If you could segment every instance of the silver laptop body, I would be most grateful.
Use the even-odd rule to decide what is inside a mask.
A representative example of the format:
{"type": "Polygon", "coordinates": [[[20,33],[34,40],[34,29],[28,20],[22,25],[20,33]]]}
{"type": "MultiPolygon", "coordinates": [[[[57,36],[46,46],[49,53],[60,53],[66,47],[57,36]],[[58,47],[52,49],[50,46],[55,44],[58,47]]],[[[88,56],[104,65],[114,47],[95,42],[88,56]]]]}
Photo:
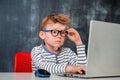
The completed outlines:
{"type": "Polygon", "coordinates": [[[88,47],[88,51],[87,55],[88,54],[87,58],[88,58],[86,74],[85,75],[75,74],[67,74],[67,76],[77,77],[86,78],[93,78],[110,77],[120,77],[120,24],[111,23],[99,21],[91,21],[90,24],[89,38],[88,47]]]}

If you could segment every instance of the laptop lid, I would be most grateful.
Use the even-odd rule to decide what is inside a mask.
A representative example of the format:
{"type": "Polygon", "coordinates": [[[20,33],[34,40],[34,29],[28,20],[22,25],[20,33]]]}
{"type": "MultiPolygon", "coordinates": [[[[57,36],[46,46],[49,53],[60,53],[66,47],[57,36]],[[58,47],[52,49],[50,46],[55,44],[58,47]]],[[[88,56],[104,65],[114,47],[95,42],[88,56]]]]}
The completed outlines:
{"type": "Polygon", "coordinates": [[[99,21],[93,21],[95,20],[91,21],[90,26],[89,36],[88,49],[88,60],[87,67],[86,76],[91,77],[99,77],[116,76],[120,76],[120,61],[119,63],[120,59],[120,24],[111,23],[99,21]]]}

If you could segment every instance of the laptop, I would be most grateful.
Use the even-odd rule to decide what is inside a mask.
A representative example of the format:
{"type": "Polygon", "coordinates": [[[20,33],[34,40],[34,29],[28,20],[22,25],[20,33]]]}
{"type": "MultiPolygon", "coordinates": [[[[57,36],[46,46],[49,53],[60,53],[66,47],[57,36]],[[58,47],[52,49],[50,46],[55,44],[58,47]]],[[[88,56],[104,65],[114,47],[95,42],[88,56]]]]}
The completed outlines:
{"type": "Polygon", "coordinates": [[[65,74],[65,76],[77,77],[84,78],[95,78],[112,77],[120,77],[120,24],[110,23],[101,21],[97,21],[93,20],[90,22],[90,26],[89,37],[88,45],[87,60],[88,58],[86,73],[85,75],[75,74],[65,74]]]}

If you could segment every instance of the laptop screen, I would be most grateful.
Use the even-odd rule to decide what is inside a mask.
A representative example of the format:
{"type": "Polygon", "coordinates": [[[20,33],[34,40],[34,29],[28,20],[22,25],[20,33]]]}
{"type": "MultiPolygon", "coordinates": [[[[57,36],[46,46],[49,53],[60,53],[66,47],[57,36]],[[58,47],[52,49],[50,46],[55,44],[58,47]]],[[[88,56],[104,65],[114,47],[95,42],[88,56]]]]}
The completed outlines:
{"type": "Polygon", "coordinates": [[[120,61],[119,63],[120,59],[120,24],[111,23],[99,21],[91,21],[90,26],[89,36],[88,49],[88,56],[87,71],[87,75],[92,76],[120,76],[120,61]]]}

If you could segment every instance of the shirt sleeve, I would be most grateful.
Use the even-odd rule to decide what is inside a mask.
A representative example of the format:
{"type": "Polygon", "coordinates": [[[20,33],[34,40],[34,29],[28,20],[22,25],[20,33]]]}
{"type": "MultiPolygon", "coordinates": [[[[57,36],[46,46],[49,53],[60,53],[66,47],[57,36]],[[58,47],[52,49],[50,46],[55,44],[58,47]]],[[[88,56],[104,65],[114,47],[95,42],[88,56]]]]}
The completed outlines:
{"type": "Polygon", "coordinates": [[[85,45],[78,45],[76,46],[77,50],[78,62],[76,63],[81,64],[86,64],[87,63],[87,59],[85,51],[85,45]]]}
{"type": "Polygon", "coordinates": [[[42,51],[38,49],[34,48],[33,48],[31,52],[32,56],[32,60],[35,66],[39,69],[44,69],[51,73],[65,73],[66,70],[65,69],[67,65],[67,63],[64,63],[58,64],[50,62],[46,62],[46,61],[42,55],[41,51],[42,53],[42,51]]]}
{"type": "Polygon", "coordinates": [[[70,50],[70,54],[69,55],[70,59],[69,64],[74,65],[82,65],[86,64],[87,60],[85,50],[85,45],[78,45],[76,46],[77,50],[77,53],[73,52],[75,51],[70,50]]]}

